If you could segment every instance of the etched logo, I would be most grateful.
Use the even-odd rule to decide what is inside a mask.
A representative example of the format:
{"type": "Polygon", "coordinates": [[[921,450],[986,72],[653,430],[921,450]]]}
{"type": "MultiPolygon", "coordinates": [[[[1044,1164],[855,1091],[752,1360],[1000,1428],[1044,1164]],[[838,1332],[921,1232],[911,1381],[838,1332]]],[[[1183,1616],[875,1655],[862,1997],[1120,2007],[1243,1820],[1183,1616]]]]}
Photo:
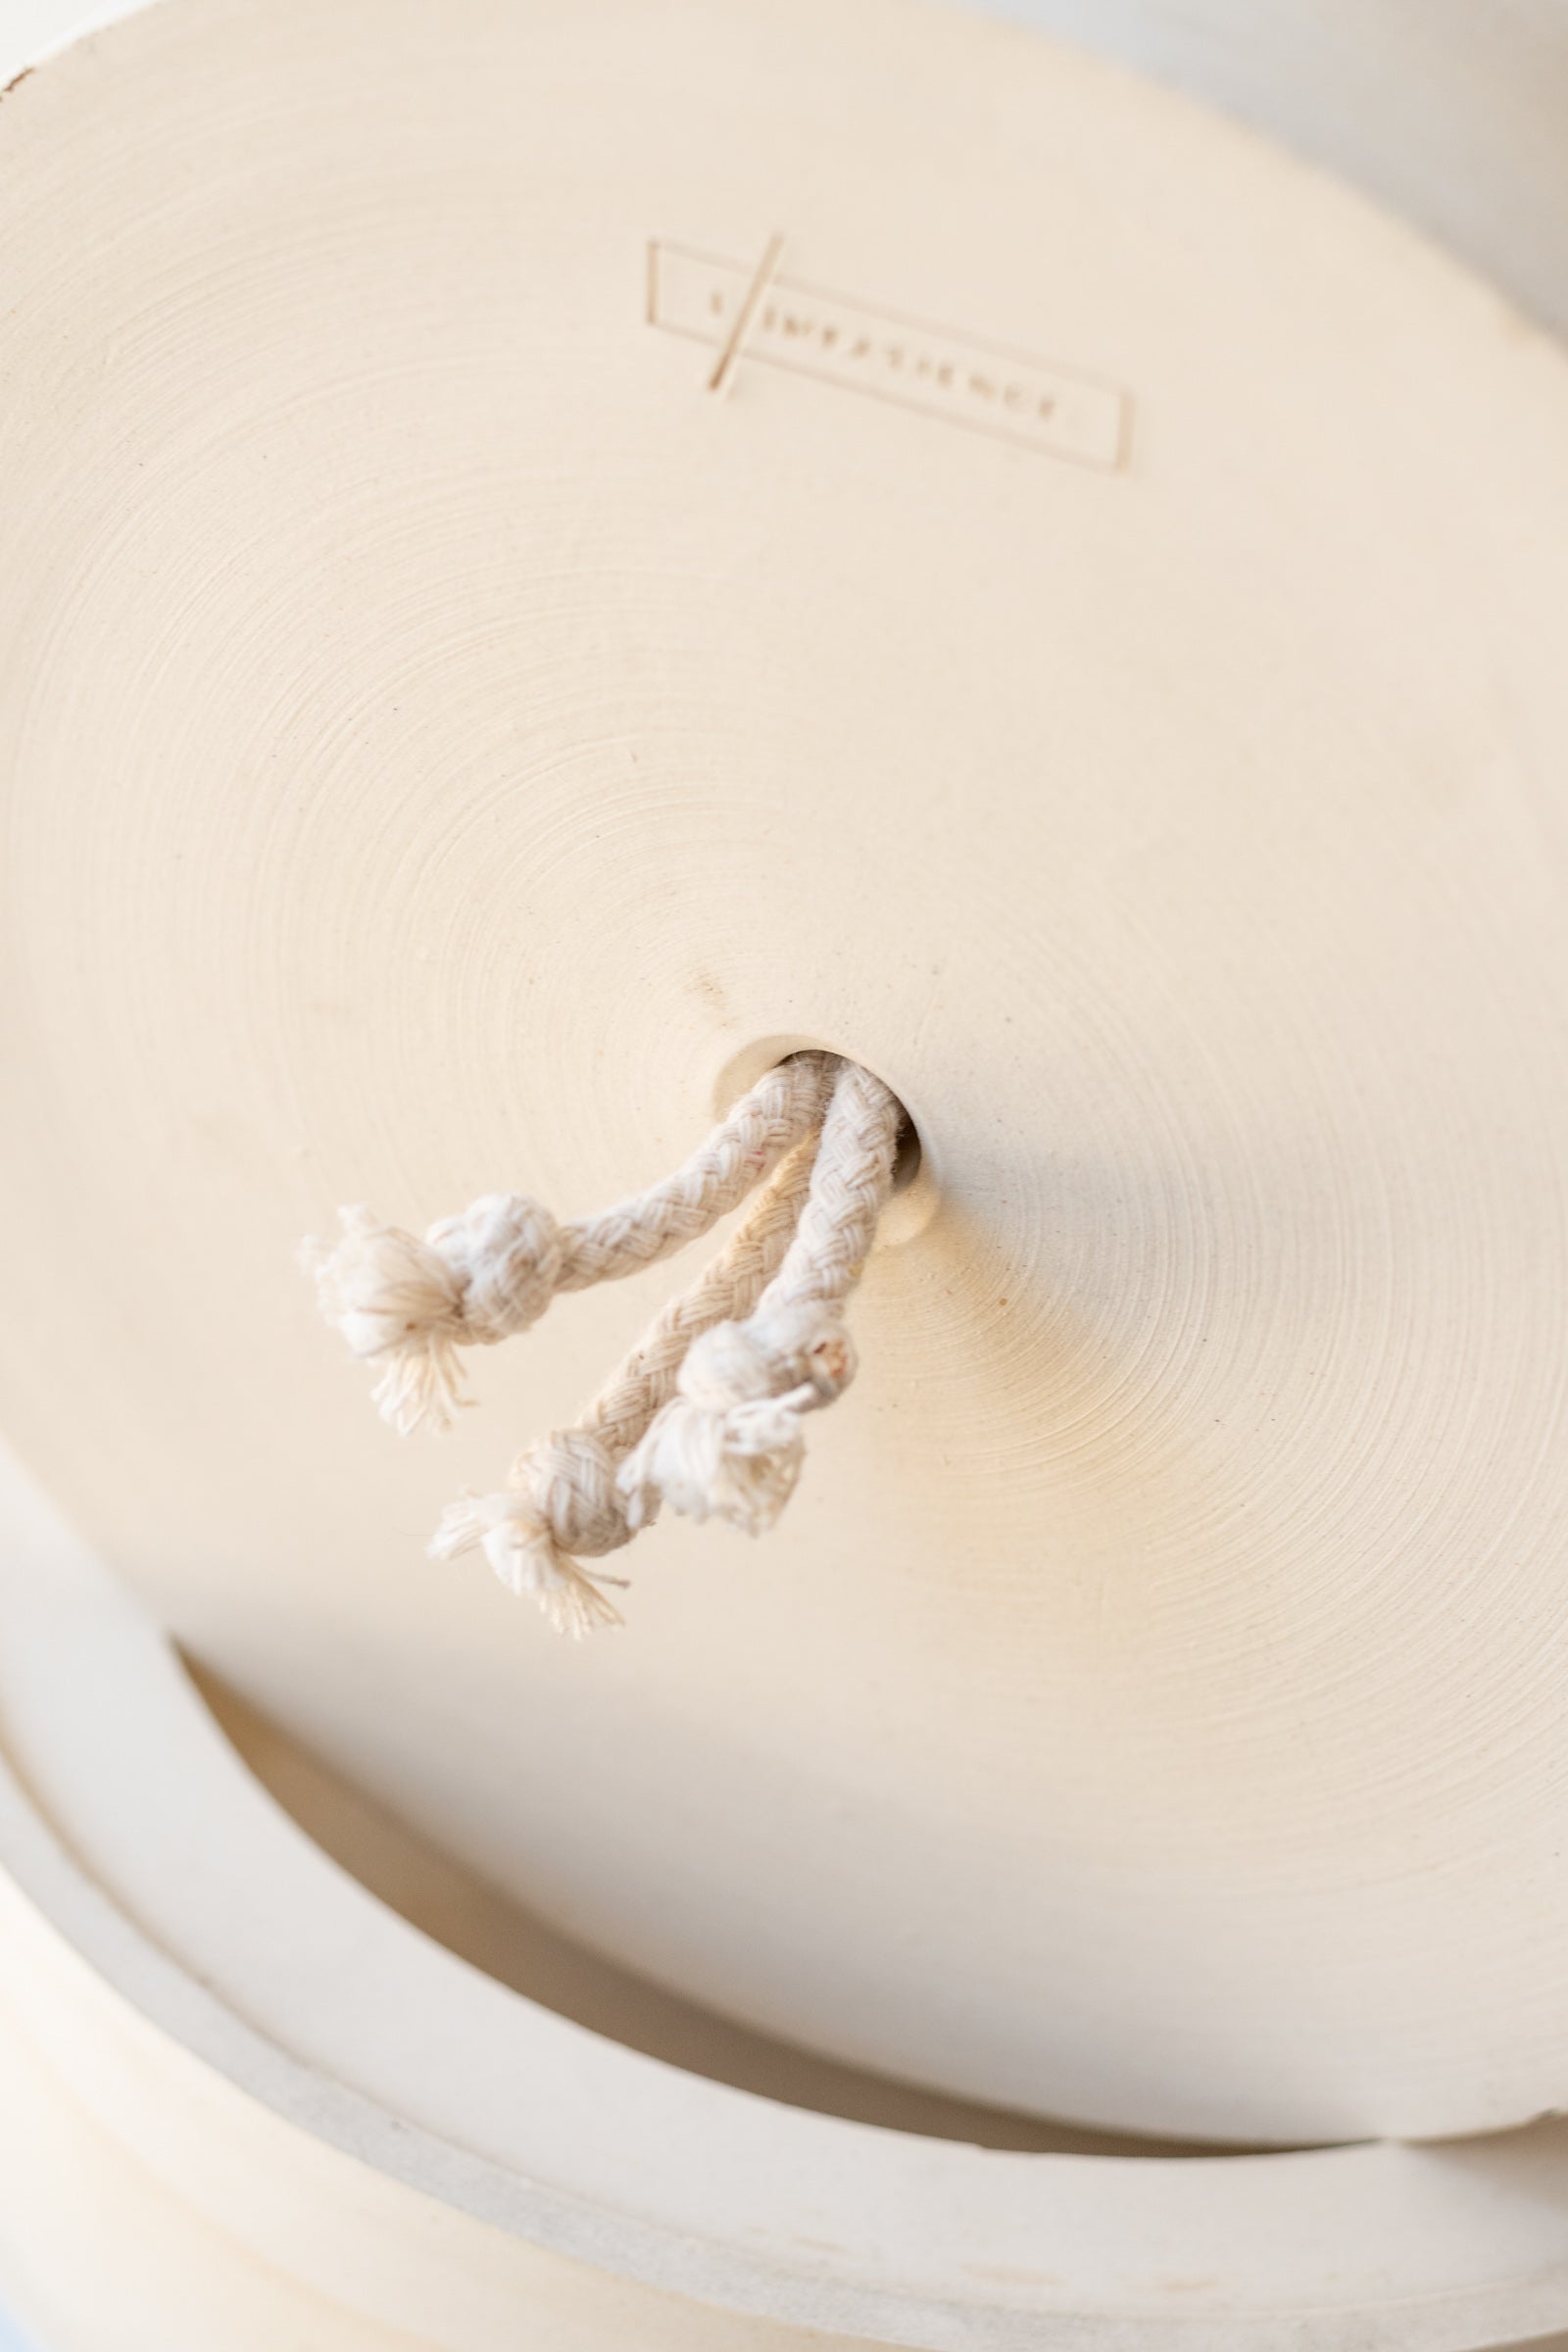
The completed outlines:
{"type": "Polygon", "coordinates": [[[656,240],[648,249],[648,322],[713,348],[719,354],[708,385],[721,394],[741,366],[764,365],[808,376],[1051,455],[1113,472],[1124,463],[1130,428],[1131,399],[1120,387],[1047,360],[808,284],[778,271],[782,241],[775,236],[757,267],[656,240]]]}

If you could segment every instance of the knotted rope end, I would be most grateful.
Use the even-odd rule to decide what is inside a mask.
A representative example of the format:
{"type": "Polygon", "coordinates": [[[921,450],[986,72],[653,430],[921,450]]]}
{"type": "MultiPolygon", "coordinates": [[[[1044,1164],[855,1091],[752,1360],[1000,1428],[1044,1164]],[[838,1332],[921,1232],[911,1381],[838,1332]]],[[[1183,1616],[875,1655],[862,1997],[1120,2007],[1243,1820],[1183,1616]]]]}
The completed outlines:
{"type": "Polygon", "coordinates": [[[445,1509],[428,1548],[431,1557],[447,1561],[474,1548],[482,1550],[499,1582],[516,1596],[533,1598],[557,1633],[579,1640],[598,1629],[623,1625],[623,1617],[603,1588],[610,1584],[625,1590],[627,1580],[586,1569],[559,1544],[528,1494],[509,1491],[489,1495],[466,1494],[445,1509]]]}
{"type": "Polygon", "coordinates": [[[550,1213],[522,1195],[491,1195],[431,1227],[423,1238],[380,1222],[362,1203],[339,1209],[341,1232],[335,1243],[310,1240],[300,1251],[325,1320],[341,1332],[355,1357],[382,1365],[372,1396],[383,1418],[405,1436],[425,1422],[444,1430],[466,1403],[458,1348],[464,1345],[492,1344],[531,1325],[549,1302],[564,1260],[564,1239],[550,1213]]]}
{"type": "Polygon", "coordinates": [[[808,1302],[711,1327],[693,1342],[679,1375],[678,1394],[661,1410],[618,1473],[630,1528],[647,1526],[662,1501],[698,1522],[717,1516],[754,1536],[772,1528],[793,1493],[804,1463],[803,1417],[835,1399],[854,1378],[857,1354],[842,1317],[832,1307],[808,1302]]]}

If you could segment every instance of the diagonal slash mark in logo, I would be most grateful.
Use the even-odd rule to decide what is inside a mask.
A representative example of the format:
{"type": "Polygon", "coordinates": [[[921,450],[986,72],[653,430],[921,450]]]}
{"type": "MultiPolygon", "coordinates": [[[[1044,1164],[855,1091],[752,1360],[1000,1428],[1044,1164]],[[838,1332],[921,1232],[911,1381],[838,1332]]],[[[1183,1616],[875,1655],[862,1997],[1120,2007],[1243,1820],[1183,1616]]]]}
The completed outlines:
{"type": "Polygon", "coordinates": [[[771,237],[738,313],[732,330],[709,380],[709,389],[718,395],[724,392],[738,363],[747,334],[778,267],[784,243],[783,234],[776,232],[771,237]]]}

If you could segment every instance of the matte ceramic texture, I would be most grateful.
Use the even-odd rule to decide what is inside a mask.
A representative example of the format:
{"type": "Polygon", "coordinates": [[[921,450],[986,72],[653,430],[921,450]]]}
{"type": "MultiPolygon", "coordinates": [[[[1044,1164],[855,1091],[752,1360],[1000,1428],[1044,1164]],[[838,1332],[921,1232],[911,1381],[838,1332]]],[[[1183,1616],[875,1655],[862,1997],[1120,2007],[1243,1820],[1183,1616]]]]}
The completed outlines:
{"type": "Polygon", "coordinates": [[[1568,1079],[1568,364],[1502,296],[1340,184],[1162,90],[1022,33],[886,0],[539,5],[175,0],[51,62],[0,105],[10,460],[0,488],[3,1056],[1,1424],[90,1541],[196,1656],[422,1833],[573,1936],[721,2012],[836,2057],[962,2095],[1130,2130],[1265,2141],[1484,2130],[1568,2101],[1564,1782],[1568,1079]],[[575,1301],[481,1371],[483,1405],[453,1444],[397,1446],[313,1312],[293,1249],[352,1199],[412,1224],[506,1185],[573,1213],[649,1179],[702,1133],[725,1069],[779,1036],[855,1053],[894,1084],[920,1125],[922,1208],[871,1262],[857,1315],[864,1368],[775,1537],[663,1527],[641,1548],[627,1633],[574,1652],[480,1575],[423,1558],[435,1509],[584,1396],[677,1273],[575,1301]],[[713,343],[649,317],[653,242],[742,284],[780,232],[779,286],[719,393],[713,343]],[[874,398],[823,323],[873,319],[874,398]]]}

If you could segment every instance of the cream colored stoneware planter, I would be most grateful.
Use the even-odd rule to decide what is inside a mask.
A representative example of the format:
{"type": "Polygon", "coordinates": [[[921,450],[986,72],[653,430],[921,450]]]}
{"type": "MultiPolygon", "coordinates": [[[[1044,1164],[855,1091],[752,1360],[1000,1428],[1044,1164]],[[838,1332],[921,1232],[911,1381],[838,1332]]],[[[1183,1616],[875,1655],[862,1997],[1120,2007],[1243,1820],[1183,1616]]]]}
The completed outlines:
{"type": "MultiPolygon", "coordinates": [[[[0,243],[10,412],[0,512],[4,1166],[0,1422],[93,1551],[18,1532],[0,1679],[9,1788],[5,2067],[15,2072],[7,2256],[54,2344],[514,2343],[523,2315],[553,2343],[1265,2344],[1493,2346],[1568,2325],[1562,2131],[1530,2120],[1568,2103],[1564,1333],[1568,1326],[1568,361],[1528,311],[1308,163],[1071,48],[912,5],[174,0],[54,60],[0,104],[0,243]],[[862,1289],[863,1374],[766,1544],[672,1527],[641,1547],[627,1633],[575,1652],[421,1545],[438,1505],[586,1393],[669,1277],[586,1298],[481,1374],[485,1407],[453,1444],[397,1449],[312,1317],[293,1246],[353,1198],[413,1223],[502,1184],[579,1209],[655,1174],[747,1078],[801,1042],[858,1054],[910,1104],[925,1152],[862,1289]],[[968,2148],[763,2102],[586,2034],[441,1951],[327,1861],[251,1782],[172,1659],[171,1635],[379,1803],[562,1932],[739,2023],[954,2098],[1218,2144],[1508,2134],[1473,2144],[1135,2161],[968,2148]],[[71,2259],[90,2202],[100,2263],[71,2259]]],[[[1372,175],[1548,313],[1559,15],[1490,17],[1475,120],[1514,165],[1450,202],[1419,104],[1372,175]]],[[[1423,20],[1451,120],[1464,36],[1423,20]]],[[[1312,147],[1356,162],[1356,139],[1311,108],[1312,147]]]]}

